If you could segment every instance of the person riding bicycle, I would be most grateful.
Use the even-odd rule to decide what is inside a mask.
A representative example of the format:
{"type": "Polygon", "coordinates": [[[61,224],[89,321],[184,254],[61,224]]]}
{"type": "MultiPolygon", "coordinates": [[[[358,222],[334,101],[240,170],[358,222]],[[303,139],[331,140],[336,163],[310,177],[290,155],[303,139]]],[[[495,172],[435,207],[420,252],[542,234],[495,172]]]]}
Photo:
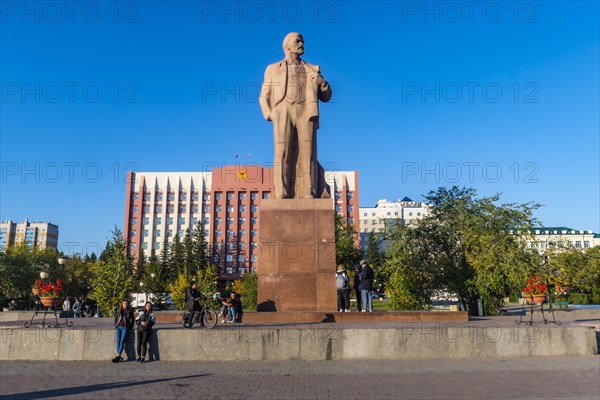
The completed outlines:
{"type": "Polygon", "coordinates": [[[188,315],[187,324],[186,328],[191,328],[192,324],[192,320],[196,311],[201,311],[201,306],[199,302],[201,295],[197,289],[197,285],[195,281],[190,281],[190,287],[186,291],[185,296],[185,300],[187,307],[188,315]]]}

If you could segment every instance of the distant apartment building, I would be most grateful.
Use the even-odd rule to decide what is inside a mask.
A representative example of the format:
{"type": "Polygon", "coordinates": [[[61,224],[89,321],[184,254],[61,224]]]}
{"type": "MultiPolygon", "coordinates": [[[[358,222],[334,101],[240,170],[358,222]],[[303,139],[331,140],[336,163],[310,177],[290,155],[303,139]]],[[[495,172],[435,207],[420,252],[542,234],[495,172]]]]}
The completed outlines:
{"type": "Polygon", "coordinates": [[[530,246],[542,253],[549,249],[556,248],[567,248],[584,249],[600,245],[600,234],[596,234],[589,230],[577,230],[566,227],[533,227],[532,232],[534,235],[534,239],[528,241],[530,246]]]}
{"type": "Polygon", "coordinates": [[[5,251],[8,247],[21,245],[23,244],[41,249],[51,248],[57,250],[58,246],[58,226],[47,222],[30,222],[26,219],[23,223],[17,223],[10,221],[4,221],[0,222],[0,251],[5,251]]]}
{"type": "MultiPolygon", "coordinates": [[[[390,227],[397,224],[412,225],[419,219],[426,215],[428,211],[427,205],[422,202],[417,202],[405,196],[402,200],[396,201],[389,201],[385,199],[378,200],[374,207],[360,207],[360,232],[360,246],[364,251],[367,247],[369,234],[373,232],[380,238],[384,237],[390,227]]],[[[383,250],[386,246],[382,244],[381,249],[383,250]]]]}
{"type": "MultiPolygon", "coordinates": [[[[181,239],[188,228],[192,233],[197,221],[201,222],[211,250],[213,260],[219,268],[220,280],[238,280],[244,273],[254,271],[259,267],[261,251],[258,246],[260,234],[260,210],[262,201],[270,198],[273,191],[273,170],[256,165],[232,165],[215,168],[210,172],[145,172],[129,173],[127,181],[124,230],[128,244],[128,254],[136,258],[142,253],[148,258],[152,248],[159,254],[166,236],[170,244],[177,233],[181,239]]],[[[354,171],[344,172],[325,172],[325,178],[330,187],[335,206],[335,211],[355,226],[359,219],[358,194],[358,173],[354,171]]]]}

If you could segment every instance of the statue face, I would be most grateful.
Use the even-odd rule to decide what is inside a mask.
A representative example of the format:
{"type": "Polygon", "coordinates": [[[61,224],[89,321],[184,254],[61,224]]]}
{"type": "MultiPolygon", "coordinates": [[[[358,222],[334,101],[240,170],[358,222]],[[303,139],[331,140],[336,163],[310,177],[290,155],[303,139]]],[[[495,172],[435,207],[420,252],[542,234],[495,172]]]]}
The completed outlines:
{"type": "Polygon", "coordinates": [[[286,38],[286,44],[285,48],[286,52],[288,52],[292,54],[296,54],[300,55],[304,54],[304,41],[302,35],[297,33],[291,33],[286,38]]]}

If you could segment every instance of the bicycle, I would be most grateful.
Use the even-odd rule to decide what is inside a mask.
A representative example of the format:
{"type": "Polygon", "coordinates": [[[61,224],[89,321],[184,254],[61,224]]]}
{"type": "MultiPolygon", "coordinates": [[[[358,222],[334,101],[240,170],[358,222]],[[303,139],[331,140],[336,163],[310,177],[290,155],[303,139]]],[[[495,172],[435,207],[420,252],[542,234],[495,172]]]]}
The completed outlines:
{"type": "MultiPolygon", "coordinates": [[[[194,324],[201,323],[205,328],[210,329],[214,328],[217,324],[218,320],[216,312],[210,309],[211,303],[211,299],[205,299],[204,302],[199,310],[193,310],[194,315],[192,318],[189,328],[191,328],[194,324]]],[[[189,311],[185,311],[182,316],[182,324],[184,328],[188,328],[187,322],[189,317],[189,311]]]]}

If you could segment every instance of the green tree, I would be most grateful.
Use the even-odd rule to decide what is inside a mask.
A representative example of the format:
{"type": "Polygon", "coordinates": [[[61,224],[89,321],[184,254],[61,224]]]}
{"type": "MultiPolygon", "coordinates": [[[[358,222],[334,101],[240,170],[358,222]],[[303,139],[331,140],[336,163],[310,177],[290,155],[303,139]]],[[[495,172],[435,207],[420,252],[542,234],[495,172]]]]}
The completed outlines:
{"type": "Polygon", "coordinates": [[[173,241],[171,245],[171,266],[174,274],[178,274],[182,273],[186,274],[184,270],[185,259],[184,250],[178,234],[174,234],[173,241]]]}
{"type": "Polygon", "coordinates": [[[183,264],[183,273],[188,275],[189,271],[194,271],[194,245],[189,228],[187,228],[182,242],[183,264]]]}
{"type": "Polygon", "coordinates": [[[133,263],[131,258],[127,256],[126,250],[126,246],[121,230],[116,227],[112,234],[112,240],[107,244],[107,248],[103,253],[104,257],[99,261],[92,265],[92,290],[90,297],[97,302],[98,306],[102,308],[107,315],[112,315],[118,307],[120,302],[124,299],[130,300],[130,293],[133,288],[135,280],[133,272],[133,263]]]}
{"type": "MultiPolygon", "coordinates": [[[[425,198],[430,208],[429,215],[419,221],[415,229],[399,228],[396,235],[391,235],[393,241],[397,241],[386,255],[386,273],[391,277],[394,273],[402,275],[402,279],[396,279],[396,283],[402,282],[404,291],[408,290],[414,298],[426,305],[437,291],[444,290],[456,295],[473,312],[476,300],[481,297],[486,315],[494,314],[502,302],[502,298],[519,291],[528,277],[541,271],[540,255],[527,246],[526,239],[530,237],[531,227],[535,221],[531,213],[539,206],[533,203],[521,204],[498,204],[500,195],[478,198],[475,189],[453,187],[439,189],[435,192],[430,192],[425,198]],[[415,283],[411,281],[410,273],[420,276],[415,283]]],[[[399,294],[401,288],[396,288],[399,294]]]]}
{"type": "Polygon", "coordinates": [[[335,234],[336,265],[342,264],[348,267],[355,265],[361,258],[361,253],[360,249],[357,245],[358,237],[353,225],[349,224],[345,218],[336,213],[334,222],[335,234]]]}
{"type": "Polygon", "coordinates": [[[383,262],[383,256],[379,249],[379,240],[376,234],[372,230],[369,234],[367,247],[365,251],[364,256],[365,261],[371,265],[374,271],[376,279],[381,282],[388,278],[383,274],[383,270],[382,266],[383,262]]]}
{"type": "Polygon", "coordinates": [[[92,273],[92,266],[94,263],[90,257],[81,258],[80,256],[76,255],[71,257],[68,257],[61,274],[63,278],[64,295],[73,298],[87,298],[91,289],[93,276],[92,273]]]}
{"type": "Polygon", "coordinates": [[[55,250],[49,248],[41,250],[34,247],[27,246],[23,245],[8,247],[5,251],[0,253],[0,295],[7,297],[17,297],[23,299],[29,296],[35,279],[39,278],[39,272],[42,270],[49,270],[51,266],[56,266],[58,254],[55,250]]]}
{"type": "Polygon", "coordinates": [[[174,272],[171,267],[171,253],[167,234],[165,234],[163,241],[160,255],[159,260],[161,267],[162,274],[163,279],[168,282],[172,282],[178,276],[174,272]]]}
{"type": "Polygon", "coordinates": [[[233,288],[235,292],[241,295],[243,309],[248,310],[256,310],[257,306],[257,297],[258,275],[255,273],[249,273],[245,274],[241,280],[236,280],[233,285],[233,288]]]}
{"type": "Polygon", "coordinates": [[[199,219],[194,229],[193,236],[193,266],[194,266],[193,270],[205,269],[209,264],[209,247],[202,224],[202,221],[199,219]]]}

